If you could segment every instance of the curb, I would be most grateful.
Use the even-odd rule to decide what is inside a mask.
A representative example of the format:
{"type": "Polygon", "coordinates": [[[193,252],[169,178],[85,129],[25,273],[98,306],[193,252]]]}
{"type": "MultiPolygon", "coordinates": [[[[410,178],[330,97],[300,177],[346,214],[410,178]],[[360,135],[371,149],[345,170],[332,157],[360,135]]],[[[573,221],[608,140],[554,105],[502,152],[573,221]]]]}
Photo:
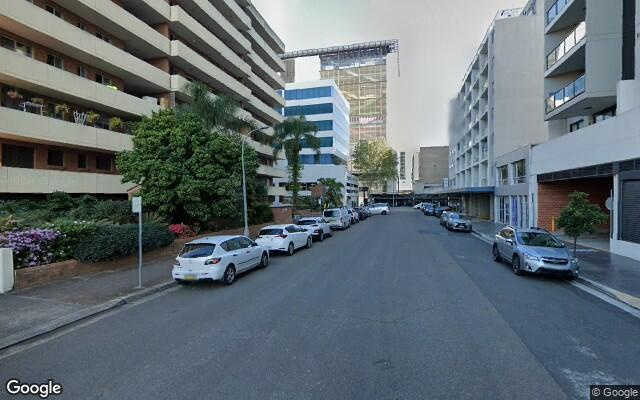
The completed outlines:
{"type": "Polygon", "coordinates": [[[75,323],[109,311],[136,301],[140,299],[168,289],[178,285],[172,280],[155,285],[130,294],[113,299],[101,304],[87,308],[59,318],[55,320],[30,329],[26,331],[21,332],[5,337],[0,340],[0,351],[4,351],[11,347],[25,342],[47,334],[75,323]]]}
{"type": "MultiPolygon", "coordinates": [[[[581,276],[577,276],[576,281],[608,297],[613,300],[620,302],[636,310],[640,311],[640,298],[621,292],[597,282],[581,276]]],[[[489,235],[479,232],[474,229],[472,233],[477,238],[489,244],[492,244],[492,239],[489,235]]]]}

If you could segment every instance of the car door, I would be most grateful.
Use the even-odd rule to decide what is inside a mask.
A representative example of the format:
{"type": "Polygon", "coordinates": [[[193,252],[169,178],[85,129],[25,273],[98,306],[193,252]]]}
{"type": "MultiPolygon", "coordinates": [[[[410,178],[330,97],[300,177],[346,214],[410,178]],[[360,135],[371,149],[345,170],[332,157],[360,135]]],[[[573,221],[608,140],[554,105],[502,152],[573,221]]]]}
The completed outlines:
{"type": "Polygon", "coordinates": [[[291,225],[285,228],[285,232],[286,231],[288,236],[290,236],[295,249],[299,248],[300,246],[300,231],[299,233],[295,226],[291,225]]]}
{"type": "Polygon", "coordinates": [[[246,253],[242,247],[238,238],[234,238],[226,241],[226,246],[227,250],[230,254],[231,260],[235,267],[238,272],[246,269],[247,260],[248,258],[246,253]]]}
{"type": "Polygon", "coordinates": [[[245,264],[246,268],[251,268],[257,265],[260,261],[261,254],[261,250],[256,246],[254,246],[254,242],[247,238],[243,236],[238,238],[241,247],[241,251],[246,259],[245,264]]]}
{"type": "Polygon", "coordinates": [[[301,227],[295,226],[294,227],[295,231],[296,229],[296,233],[298,241],[298,247],[302,247],[306,246],[307,239],[309,232],[305,229],[301,227]]]}
{"type": "Polygon", "coordinates": [[[502,240],[501,241],[500,252],[503,257],[509,259],[513,256],[513,232],[510,228],[505,228],[501,233],[502,240]]]}
{"type": "Polygon", "coordinates": [[[496,243],[498,250],[498,251],[501,256],[505,254],[505,242],[507,234],[507,229],[505,228],[500,231],[496,237],[496,243]]]}

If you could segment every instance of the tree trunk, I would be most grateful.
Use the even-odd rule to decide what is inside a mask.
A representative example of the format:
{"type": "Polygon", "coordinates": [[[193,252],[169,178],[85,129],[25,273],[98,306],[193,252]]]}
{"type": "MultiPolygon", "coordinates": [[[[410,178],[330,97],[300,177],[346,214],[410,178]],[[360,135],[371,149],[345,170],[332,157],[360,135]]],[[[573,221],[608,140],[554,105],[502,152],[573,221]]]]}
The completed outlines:
{"type": "Polygon", "coordinates": [[[577,237],[574,237],[573,250],[573,255],[575,259],[576,256],[577,241],[577,237]]]}

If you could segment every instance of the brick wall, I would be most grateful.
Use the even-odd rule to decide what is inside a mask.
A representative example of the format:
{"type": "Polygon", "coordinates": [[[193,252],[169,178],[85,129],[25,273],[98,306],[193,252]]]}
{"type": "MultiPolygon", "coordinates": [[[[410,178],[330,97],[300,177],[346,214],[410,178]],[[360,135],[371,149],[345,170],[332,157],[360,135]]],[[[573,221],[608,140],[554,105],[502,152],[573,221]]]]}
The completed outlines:
{"type": "MultiPolygon", "coordinates": [[[[613,187],[613,178],[594,178],[541,183],[538,184],[538,218],[537,225],[548,230],[552,230],[552,219],[557,220],[561,211],[569,202],[568,196],[575,191],[579,191],[589,193],[589,202],[599,205],[603,212],[608,213],[604,205],[613,187]]],[[[609,221],[597,228],[599,231],[608,232],[609,228],[609,221]]]]}

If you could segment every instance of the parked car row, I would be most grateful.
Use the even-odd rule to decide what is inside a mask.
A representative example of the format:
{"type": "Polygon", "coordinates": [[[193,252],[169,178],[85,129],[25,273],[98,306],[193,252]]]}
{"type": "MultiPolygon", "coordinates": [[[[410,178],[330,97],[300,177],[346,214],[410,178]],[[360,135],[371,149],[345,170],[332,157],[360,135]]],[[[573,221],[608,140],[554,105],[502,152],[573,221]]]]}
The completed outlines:
{"type": "Polygon", "coordinates": [[[389,214],[388,204],[376,204],[377,211],[371,211],[376,207],[362,207],[350,209],[345,207],[324,210],[322,217],[307,217],[299,219],[296,224],[269,225],[261,229],[255,241],[245,236],[239,235],[211,236],[200,238],[185,244],[177,256],[172,271],[172,276],[178,283],[183,284],[204,280],[218,281],[230,286],[239,274],[255,268],[265,268],[269,265],[271,253],[280,252],[293,256],[297,250],[312,247],[313,240],[322,241],[331,236],[334,229],[344,230],[374,214],[389,214]]]}

